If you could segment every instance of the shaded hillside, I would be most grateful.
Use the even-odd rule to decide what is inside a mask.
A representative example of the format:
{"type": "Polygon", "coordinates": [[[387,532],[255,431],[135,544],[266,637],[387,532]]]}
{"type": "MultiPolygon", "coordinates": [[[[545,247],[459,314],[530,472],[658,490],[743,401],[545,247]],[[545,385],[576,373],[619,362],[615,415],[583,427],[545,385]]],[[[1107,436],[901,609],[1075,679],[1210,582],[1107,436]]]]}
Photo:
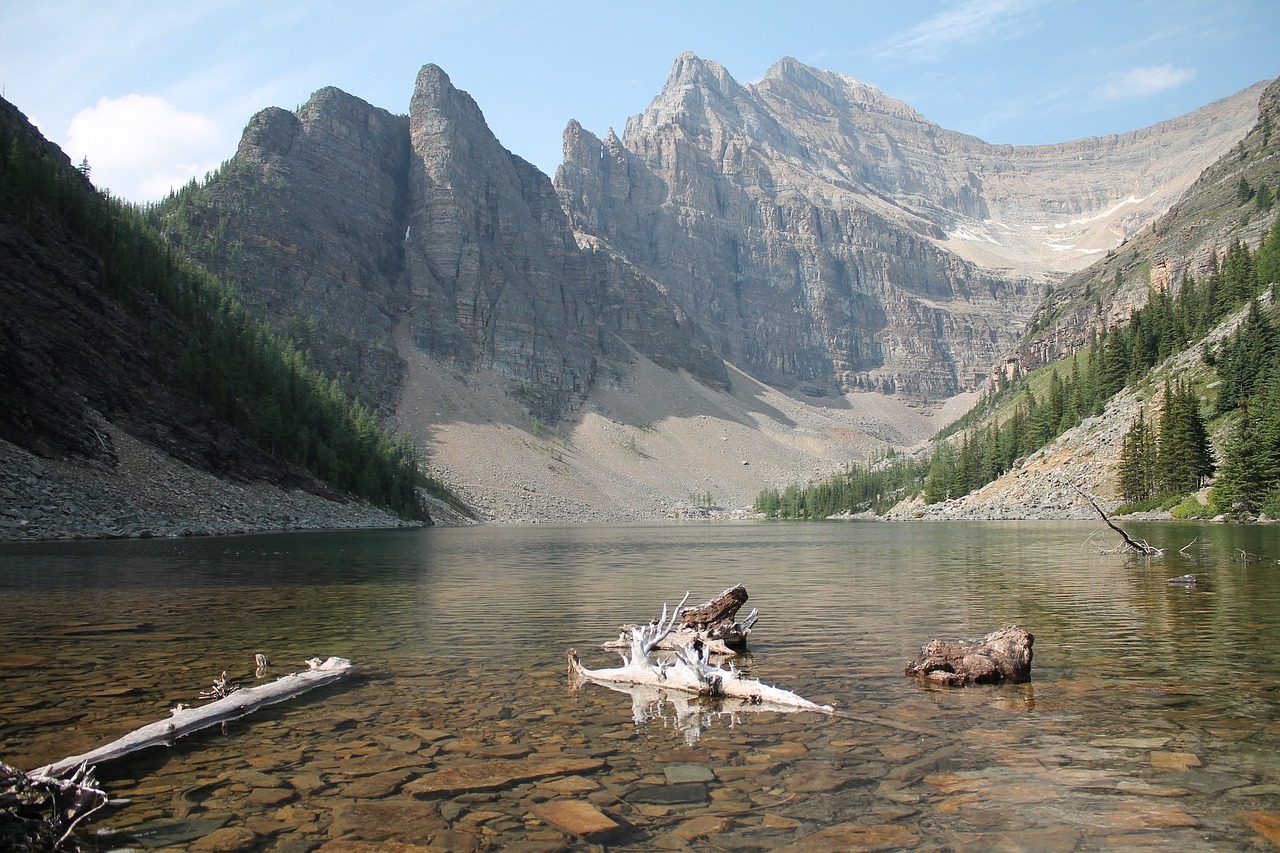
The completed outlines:
{"type": "Polygon", "coordinates": [[[217,281],[174,255],[129,206],[97,192],[57,148],[46,143],[17,110],[5,102],[0,117],[0,258],[0,295],[7,309],[0,320],[0,438],[50,459],[76,458],[110,471],[120,460],[111,436],[115,428],[187,465],[238,482],[266,481],[287,489],[303,488],[334,499],[355,493],[409,515],[417,513],[415,460],[343,398],[285,345],[254,323],[217,281]]]}
{"type": "Polygon", "coordinates": [[[319,484],[277,464],[212,415],[211,408],[177,395],[165,373],[181,361],[189,334],[173,311],[129,280],[126,272],[113,270],[75,224],[94,227],[111,217],[111,204],[100,198],[57,147],[45,142],[11,104],[0,102],[4,151],[5,204],[0,209],[0,297],[7,308],[0,317],[0,437],[45,457],[77,456],[109,466],[115,463],[114,449],[94,428],[99,417],[123,425],[131,434],[201,468],[239,479],[268,479],[294,487],[319,484]],[[55,186],[57,195],[49,196],[41,186],[55,186]]]}

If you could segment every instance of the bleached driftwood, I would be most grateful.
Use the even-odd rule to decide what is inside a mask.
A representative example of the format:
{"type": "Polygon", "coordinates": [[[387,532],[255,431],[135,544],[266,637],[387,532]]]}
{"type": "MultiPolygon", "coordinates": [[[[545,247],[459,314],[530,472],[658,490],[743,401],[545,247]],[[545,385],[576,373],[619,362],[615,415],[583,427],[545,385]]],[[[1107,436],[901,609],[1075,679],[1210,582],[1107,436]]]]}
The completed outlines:
{"type": "MultiPolygon", "coordinates": [[[[699,606],[676,609],[680,619],[670,632],[657,643],[656,649],[672,651],[685,647],[700,646],[712,655],[734,656],[735,650],[745,648],[747,638],[759,618],[758,610],[753,608],[749,615],[741,621],[736,620],[737,612],[748,599],[747,591],[742,584],[737,584],[699,606]]],[[[631,630],[640,626],[623,625],[618,640],[606,642],[603,647],[613,649],[626,649],[630,647],[631,630]]]]}
{"type": "Polygon", "coordinates": [[[629,654],[623,654],[623,667],[588,669],[583,666],[575,650],[569,649],[567,654],[570,676],[583,680],[603,684],[643,685],[709,697],[724,697],[739,700],[751,705],[768,705],[780,710],[809,710],[829,714],[834,713],[831,706],[817,704],[786,690],[770,686],[741,675],[731,664],[726,668],[709,663],[707,648],[698,642],[674,649],[675,660],[653,660],[649,656],[672,631],[689,594],[672,610],[664,603],[661,616],[653,622],[629,627],[629,654]]]}
{"type": "Polygon", "coordinates": [[[176,739],[214,725],[244,716],[264,706],[280,702],[341,678],[353,668],[352,661],[338,657],[331,657],[323,661],[317,658],[308,661],[309,670],[283,676],[275,681],[253,687],[237,689],[228,682],[225,671],[206,695],[219,697],[213,701],[198,707],[178,706],[171,710],[171,718],[149,724],[92,751],[63,759],[35,770],[29,775],[35,779],[59,777],[84,765],[93,766],[152,746],[169,745],[176,739]]]}

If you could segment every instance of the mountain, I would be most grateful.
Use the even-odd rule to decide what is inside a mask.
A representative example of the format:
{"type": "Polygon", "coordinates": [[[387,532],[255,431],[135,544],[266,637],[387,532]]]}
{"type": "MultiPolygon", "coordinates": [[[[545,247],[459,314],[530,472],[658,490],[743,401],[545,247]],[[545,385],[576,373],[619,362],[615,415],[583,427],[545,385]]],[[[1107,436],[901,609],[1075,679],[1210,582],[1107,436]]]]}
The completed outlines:
{"type": "Polygon", "coordinates": [[[1115,247],[1178,198],[1197,173],[1237,141],[1257,118],[1258,86],[1182,118],[1124,135],[1036,147],[997,146],[936,126],[911,108],[852,78],[783,59],[756,84],[740,85],[720,66],[687,53],[676,61],[663,91],[643,113],[629,120],[621,140],[610,132],[603,141],[570,123],[557,185],[577,227],[602,238],[670,290],[685,310],[710,333],[723,357],[768,382],[817,394],[884,388],[937,400],[976,387],[999,355],[1013,346],[1049,282],[1115,247]]]}
{"type": "MultiPolygon", "coordinates": [[[[1240,441],[1239,410],[1228,413],[1221,404],[1227,344],[1251,315],[1250,303],[1277,320],[1278,255],[1276,187],[1280,187],[1280,81],[1272,81],[1261,95],[1258,121],[1229,151],[1206,169],[1167,213],[1099,262],[1066,280],[1038,310],[1032,329],[1005,366],[1027,372],[1083,351],[1101,330],[1155,328],[1153,317],[1129,323],[1135,311],[1158,315],[1160,306],[1195,304],[1198,311],[1221,319],[1204,335],[1193,334],[1164,341],[1166,357],[1114,395],[1099,416],[1086,418],[1025,458],[1010,472],[962,497],[924,507],[918,502],[895,509],[898,518],[969,519],[1059,517],[1096,517],[1094,509],[1078,498],[1081,488],[1112,506],[1122,503],[1119,470],[1128,431],[1140,415],[1154,426],[1162,421],[1165,389],[1185,382],[1200,402],[1200,413],[1208,422],[1219,476],[1230,470],[1231,444],[1240,441]],[[1255,263],[1240,265],[1239,258],[1251,256],[1255,263]],[[1262,262],[1265,248],[1271,260],[1262,262]]],[[[1008,416],[1009,405],[972,425],[969,435],[980,435],[1008,416]]],[[[1269,451],[1267,435],[1256,422],[1249,436],[1269,451]]],[[[1259,462],[1249,475],[1266,484],[1266,462],[1259,462]]],[[[1254,370],[1263,377],[1267,358],[1260,352],[1254,370]]],[[[1185,330],[1200,325],[1175,322],[1164,327],[1185,330]]],[[[1248,397],[1250,391],[1236,387],[1239,400],[1248,397]]],[[[1195,498],[1203,507],[1208,489],[1195,498]]],[[[1261,400],[1240,408],[1261,408],[1261,400]]],[[[1185,320],[1180,311],[1166,314],[1185,320]]]]}
{"type": "MultiPolygon", "coordinates": [[[[433,470],[493,519],[630,520],[748,504],[759,489],[919,443],[964,409],[997,360],[1016,345],[1047,289],[1094,256],[1120,247],[1254,124],[1259,90],[1251,89],[1172,122],[1120,136],[1030,148],[995,146],[939,127],[864,83],[784,59],[756,84],[738,84],[718,65],[687,54],[677,59],[662,94],[618,136],[598,137],[571,121],[565,135],[565,160],[554,181],[503,147],[488,128],[479,106],[433,64],[419,71],[407,115],[397,115],[333,88],[321,89],[297,112],[266,108],[251,119],[235,155],[204,183],[193,182],[145,213],[179,252],[223,278],[248,309],[301,349],[305,360],[425,447],[433,470]]],[[[129,376],[128,367],[103,367],[105,374],[129,376]]],[[[31,291],[15,301],[24,317],[31,291]]]]}
{"type": "Polygon", "coordinates": [[[1146,304],[1152,292],[1174,292],[1185,275],[1204,278],[1236,239],[1256,248],[1272,221],[1267,212],[1239,198],[1241,180],[1250,186],[1280,187],[1280,159],[1271,144],[1280,116],[1280,81],[1266,85],[1259,100],[1259,119],[1229,150],[1207,167],[1167,212],[1091,266],[1072,275],[1045,300],[1031,320],[1031,330],[1011,355],[1019,370],[1028,372],[1079,350],[1104,329],[1126,322],[1132,312],[1146,304]]]}
{"type": "Polygon", "coordinates": [[[349,378],[349,388],[391,413],[399,394],[407,355],[398,350],[393,330],[402,321],[416,348],[460,373],[491,369],[509,381],[532,413],[549,422],[580,405],[591,386],[624,375],[633,350],[672,369],[684,368],[713,388],[726,386],[726,369],[699,331],[650,279],[610,252],[579,243],[548,177],[498,144],[471,97],[455,88],[442,70],[427,64],[418,75],[408,117],[398,117],[333,88],[320,90],[295,114],[267,108],[251,119],[235,157],[205,187],[191,187],[162,209],[160,221],[181,245],[230,283],[256,312],[306,338],[318,363],[331,373],[349,378]]]}

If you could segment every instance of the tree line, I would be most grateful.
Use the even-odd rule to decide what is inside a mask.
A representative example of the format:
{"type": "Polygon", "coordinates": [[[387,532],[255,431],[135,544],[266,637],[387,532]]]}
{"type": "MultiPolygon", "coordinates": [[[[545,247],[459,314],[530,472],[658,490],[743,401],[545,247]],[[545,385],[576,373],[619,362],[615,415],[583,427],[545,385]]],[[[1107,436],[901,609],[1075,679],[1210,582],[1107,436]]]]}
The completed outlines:
{"type": "Polygon", "coordinates": [[[305,469],[340,492],[390,509],[406,518],[426,517],[417,493],[419,487],[457,504],[443,483],[424,475],[422,454],[410,439],[382,428],[368,409],[349,400],[335,383],[311,367],[294,343],[250,315],[227,285],[179,253],[147,223],[144,210],[92,187],[87,162],[77,170],[36,134],[0,117],[0,203],[26,227],[36,231],[55,222],[100,259],[95,287],[141,319],[157,306],[174,316],[187,336],[181,358],[174,364],[151,365],[161,380],[181,395],[210,406],[217,415],[276,458],[305,469]]]}

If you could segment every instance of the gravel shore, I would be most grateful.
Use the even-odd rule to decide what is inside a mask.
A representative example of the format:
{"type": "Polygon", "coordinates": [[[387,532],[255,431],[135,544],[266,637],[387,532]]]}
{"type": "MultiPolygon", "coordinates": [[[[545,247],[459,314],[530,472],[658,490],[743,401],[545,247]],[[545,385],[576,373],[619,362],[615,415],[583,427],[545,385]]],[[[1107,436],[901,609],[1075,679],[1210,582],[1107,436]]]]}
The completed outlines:
{"type": "Polygon", "coordinates": [[[287,491],[265,483],[234,484],[194,469],[151,448],[117,429],[110,435],[119,461],[115,468],[41,459],[7,442],[0,441],[0,540],[54,540],[96,538],[139,538],[218,535],[287,530],[403,527],[412,524],[368,504],[335,502],[300,490],[287,491]]]}

